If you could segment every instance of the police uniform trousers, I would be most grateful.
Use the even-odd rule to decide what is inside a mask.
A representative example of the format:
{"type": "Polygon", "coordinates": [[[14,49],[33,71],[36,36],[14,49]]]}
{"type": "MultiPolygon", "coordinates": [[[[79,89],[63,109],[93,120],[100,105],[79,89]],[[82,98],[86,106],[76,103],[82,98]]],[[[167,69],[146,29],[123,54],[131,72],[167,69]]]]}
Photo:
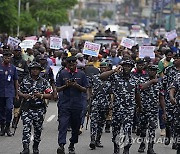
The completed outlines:
{"type": "Polygon", "coordinates": [[[146,133],[147,129],[148,131],[149,142],[152,143],[154,141],[155,137],[155,131],[157,127],[158,119],[158,109],[154,110],[151,109],[147,110],[144,109],[141,113],[140,111],[140,131],[141,129],[140,137],[144,138],[146,137],[146,133]]]}
{"type": "Polygon", "coordinates": [[[5,123],[9,125],[10,125],[12,118],[13,102],[13,97],[0,97],[0,124],[5,124],[5,123]]]}
{"type": "Polygon", "coordinates": [[[108,109],[104,109],[97,105],[93,105],[95,106],[92,106],[91,111],[91,117],[90,115],[91,120],[90,125],[91,141],[99,140],[97,141],[99,141],[103,131],[103,128],[105,124],[106,120],[106,116],[108,112],[108,109]]]}
{"type": "Polygon", "coordinates": [[[29,109],[26,111],[22,111],[21,120],[22,118],[23,126],[23,136],[22,141],[23,145],[29,145],[30,141],[31,133],[32,124],[34,128],[34,142],[39,143],[41,140],[41,135],[43,127],[43,123],[44,119],[45,108],[41,108],[39,109],[29,109]]]}
{"type": "Polygon", "coordinates": [[[81,123],[82,115],[82,109],[73,109],[65,108],[58,106],[58,113],[59,111],[58,118],[59,122],[58,131],[59,131],[58,136],[58,143],[59,145],[64,144],[66,144],[66,138],[68,126],[70,126],[72,129],[72,135],[70,139],[70,142],[74,144],[77,143],[78,143],[78,136],[81,123]]]}
{"type": "Polygon", "coordinates": [[[119,136],[121,128],[123,129],[123,136],[124,146],[126,146],[126,144],[130,146],[132,143],[132,139],[131,135],[133,122],[134,112],[134,108],[128,108],[124,107],[121,105],[117,105],[113,107],[112,122],[112,142],[118,144],[119,144],[120,140],[119,141],[119,136]]]}

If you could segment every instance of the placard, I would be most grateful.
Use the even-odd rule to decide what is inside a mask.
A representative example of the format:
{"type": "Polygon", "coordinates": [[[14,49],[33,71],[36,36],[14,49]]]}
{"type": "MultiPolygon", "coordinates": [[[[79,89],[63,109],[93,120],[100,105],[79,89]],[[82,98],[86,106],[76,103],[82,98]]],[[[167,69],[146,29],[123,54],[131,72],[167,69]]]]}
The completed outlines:
{"type": "Polygon", "coordinates": [[[25,40],[21,42],[19,46],[24,49],[26,50],[28,48],[32,49],[34,45],[37,41],[33,40],[25,40]]]}
{"type": "Polygon", "coordinates": [[[62,38],[56,37],[50,37],[50,49],[58,49],[62,48],[62,38]]]}
{"type": "Polygon", "coordinates": [[[167,41],[170,41],[176,38],[177,36],[176,30],[172,30],[174,31],[167,32],[165,35],[167,39],[167,41]]]}
{"type": "Polygon", "coordinates": [[[8,39],[7,45],[9,45],[13,47],[20,45],[18,44],[21,43],[21,41],[9,36],[8,39]]]}
{"type": "Polygon", "coordinates": [[[120,45],[125,47],[129,49],[130,49],[135,45],[135,41],[131,39],[123,37],[120,45]]]}
{"type": "Polygon", "coordinates": [[[153,59],[155,58],[155,52],[154,54],[155,46],[140,46],[139,49],[139,58],[143,58],[147,56],[153,59]]]}
{"type": "Polygon", "coordinates": [[[99,44],[94,43],[86,41],[84,45],[83,52],[83,54],[90,55],[91,56],[98,57],[99,52],[101,45],[99,44]]]}

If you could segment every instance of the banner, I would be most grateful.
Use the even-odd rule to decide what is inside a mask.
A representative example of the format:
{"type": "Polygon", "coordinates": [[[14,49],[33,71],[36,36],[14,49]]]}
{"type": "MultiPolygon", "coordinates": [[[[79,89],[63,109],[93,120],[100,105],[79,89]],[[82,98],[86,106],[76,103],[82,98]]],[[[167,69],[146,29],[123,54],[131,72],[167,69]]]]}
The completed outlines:
{"type": "Polygon", "coordinates": [[[170,41],[176,38],[177,36],[176,30],[172,30],[172,31],[166,33],[165,35],[168,41],[170,41]]]}
{"type": "Polygon", "coordinates": [[[50,37],[50,49],[58,49],[62,48],[62,38],[56,37],[50,37]]]}
{"type": "Polygon", "coordinates": [[[7,45],[9,45],[13,47],[20,45],[18,44],[21,43],[21,41],[9,36],[8,39],[7,45]]]}
{"type": "Polygon", "coordinates": [[[135,41],[131,39],[123,37],[120,45],[125,47],[129,49],[130,49],[135,45],[135,41]]]}
{"type": "Polygon", "coordinates": [[[99,52],[101,45],[99,44],[94,43],[86,41],[84,45],[83,52],[83,54],[92,56],[97,57],[98,57],[99,52]]]}
{"type": "Polygon", "coordinates": [[[61,38],[66,39],[70,42],[70,41],[73,37],[73,27],[71,26],[61,26],[60,29],[60,34],[61,38]]]}
{"type": "Polygon", "coordinates": [[[147,56],[153,59],[155,58],[155,52],[154,54],[155,46],[140,46],[139,49],[139,58],[143,58],[147,56]]]}
{"type": "Polygon", "coordinates": [[[19,46],[24,49],[26,50],[28,48],[32,49],[34,45],[37,41],[33,40],[25,40],[21,42],[19,46]]]}

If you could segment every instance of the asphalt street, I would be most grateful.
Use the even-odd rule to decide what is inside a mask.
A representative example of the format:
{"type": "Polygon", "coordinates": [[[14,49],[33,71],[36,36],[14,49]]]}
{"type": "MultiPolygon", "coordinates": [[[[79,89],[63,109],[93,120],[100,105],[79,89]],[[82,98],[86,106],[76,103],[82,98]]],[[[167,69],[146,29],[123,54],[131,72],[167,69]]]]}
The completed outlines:
{"type": "MultiPolygon", "coordinates": [[[[56,154],[56,149],[58,148],[57,139],[58,132],[57,127],[58,129],[57,114],[57,106],[55,102],[53,102],[49,104],[48,110],[44,123],[44,127],[42,135],[42,140],[40,144],[40,154],[56,154]]],[[[90,132],[88,127],[88,131],[84,129],[82,134],[80,135],[79,139],[79,143],[75,146],[77,154],[112,154],[113,152],[113,145],[111,141],[111,133],[107,134],[108,133],[103,133],[102,139],[102,143],[104,146],[104,148],[96,148],[96,150],[90,150],[88,144],[89,146],[90,138],[90,132]]],[[[3,136],[2,138],[0,135],[0,154],[19,154],[22,149],[22,145],[21,141],[22,135],[22,123],[20,119],[20,121],[15,136],[11,137],[3,136]]],[[[171,149],[171,145],[167,146],[166,147],[163,143],[164,139],[159,136],[159,130],[157,130],[157,137],[156,141],[155,148],[154,148],[157,153],[158,154],[175,154],[176,152],[177,151],[171,149]]],[[[138,138],[134,135],[133,136],[133,144],[130,150],[130,154],[139,154],[137,151],[139,147],[139,142],[138,138]]],[[[65,147],[66,149],[66,153],[68,153],[67,146],[68,148],[70,133],[68,131],[67,144],[65,147]]],[[[33,135],[31,137],[31,144],[32,146],[33,135]]],[[[32,149],[30,145],[30,147],[32,153],[32,149]]],[[[122,154],[122,148],[121,150],[120,154],[121,152],[122,154]]]]}

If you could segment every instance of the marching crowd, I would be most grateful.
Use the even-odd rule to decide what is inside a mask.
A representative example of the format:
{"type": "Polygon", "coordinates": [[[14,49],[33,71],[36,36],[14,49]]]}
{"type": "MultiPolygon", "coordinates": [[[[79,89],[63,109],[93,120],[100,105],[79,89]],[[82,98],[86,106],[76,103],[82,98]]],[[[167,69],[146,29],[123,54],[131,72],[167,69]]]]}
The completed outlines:
{"type": "Polygon", "coordinates": [[[148,140],[147,154],[156,154],[153,147],[159,120],[162,135],[166,135],[165,145],[169,145],[172,138],[173,140],[172,149],[174,149],[180,154],[180,145],[179,141],[180,135],[180,59],[179,44],[174,40],[168,42],[165,38],[156,42],[155,56],[154,60],[149,57],[138,58],[139,50],[138,45],[133,46],[131,50],[121,47],[116,40],[110,45],[102,45],[98,57],[94,57],[82,54],[83,42],[75,45],[74,43],[64,42],[64,48],[57,50],[50,49],[42,42],[37,41],[32,49],[23,50],[20,46],[11,47],[5,44],[0,49],[0,123],[1,127],[0,136],[13,136],[15,132],[11,132],[10,126],[16,129],[20,116],[23,124],[22,140],[23,150],[19,154],[30,154],[30,148],[29,148],[32,124],[34,128],[33,154],[39,154],[39,144],[41,140],[41,135],[43,127],[43,123],[48,106],[49,100],[57,101],[58,113],[58,145],[57,154],[65,154],[66,135],[69,128],[71,128],[72,134],[68,149],[70,154],[75,154],[75,144],[78,143],[78,137],[84,126],[85,117],[87,117],[87,123],[90,117],[90,142],[89,146],[93,151],[97,147],[102,148],[101,137],[105,125],[105,132],[109,133],[112,126],[112,140],[114,148],[113,154],[120,154],[119,134],[123,132],[123,137],[124,145],[123,154],[129,154],[129,150],[132,144],[132,133],[136,133],[136,135],[141,137],[141,143],[138,150],[139,153],[143,153],[146,148],[146,135],[148,140]],[[55,79],[51,65],[59,66],[59,70],[55,79]]]}

